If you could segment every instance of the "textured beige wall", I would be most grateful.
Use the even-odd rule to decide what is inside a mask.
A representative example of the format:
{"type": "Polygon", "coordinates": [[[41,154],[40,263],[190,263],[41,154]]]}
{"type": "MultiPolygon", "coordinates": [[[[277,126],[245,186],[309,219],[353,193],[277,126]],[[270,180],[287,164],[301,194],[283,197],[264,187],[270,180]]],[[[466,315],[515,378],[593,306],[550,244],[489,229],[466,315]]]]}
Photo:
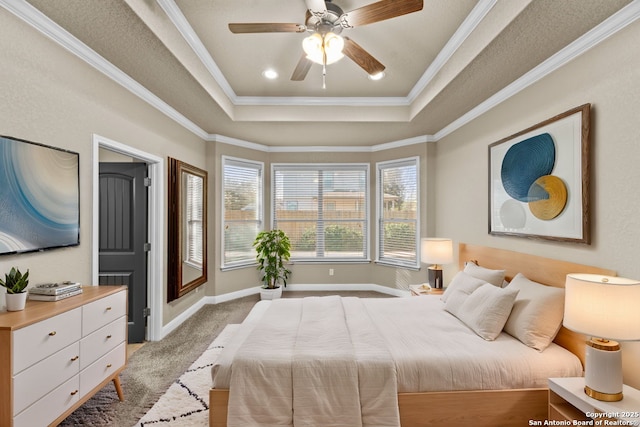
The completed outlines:
{"type": "MultiPolygon", "coordinates": [[[[92,135],[96,134],[163,158],[170,156],[179,158],[200,167],[205,167],[205,143],[177,124],[30,27],[0,7],[0,26],[2,33],[0,40],[0,133],[79,152],[80,156],[80,169],[81,225],[80,246],[43,252],[0,257],[0,274],[15,265],[24,270],[29,269],[31,284],[51,281],[76,280],[86,284],[91,282],[92,222],[92,135]]],[[[187,295],[179,301],[163,306],[163,323],[167,324],[205,294],[187,295]]],[[[165,291],[166,282],[155,285],[165,291]]]]}
{"type": "MultiPolygon", "coordinates": [[[[455,241],[491,246],[613,269],[621,276],[640,279],[640,218],[640,194],[637,190],[640,174],[638,163],[640,152],[638,121],[640,114],[640,57],[636,42],[640,37],[640,23],[636,22],[577,59],[437,143],[436,152],[437,165],[435,180],[435,227],[439,235],[451,236],[455,241]],[[588,245],[534,241],[520,238],[490,236],[487,232],[488,217],[487,206],[488,145],[512,134],[584,103],[592,103],[591,210],[591,227],[592,243],[588,245]]],[[[623,355],[626,382],[640,388],[640,343],[625,343],[623,355]]],[[[456,269],[452,267],[445,270],[445,281],[450,280],[456,269]]]]}

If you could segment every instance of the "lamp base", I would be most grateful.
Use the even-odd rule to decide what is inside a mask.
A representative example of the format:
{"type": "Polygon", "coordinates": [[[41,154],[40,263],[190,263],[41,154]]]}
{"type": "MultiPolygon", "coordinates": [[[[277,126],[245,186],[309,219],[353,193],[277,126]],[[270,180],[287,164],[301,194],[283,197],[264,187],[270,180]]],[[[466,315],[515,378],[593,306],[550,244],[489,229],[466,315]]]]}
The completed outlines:
{"type": "Polygon", "coordinates": [[[594,390],[587,386],[585,386],[584,389],[585,394],[592,398],[600,401],[611,402],[621,401],[623,398],[623,393],[621,392],[613,394],[604,393],[594,390]]]}
{"type": "Polygon", "coordinates": [[[591,338],[587,343],[585,358],[585,392],[588,396],[600,401],[613,402],[623,400],[623,392],[622,358],[619,344],[615,341],[596,338],[591,338]]]}
{"type": "Polygon", "coordinates": [[[429,284],[431,288],[438,289],[443,289],[443,273],[441,269],[439,269],[435,266],[428,267],[428,274],[429,284]]]}

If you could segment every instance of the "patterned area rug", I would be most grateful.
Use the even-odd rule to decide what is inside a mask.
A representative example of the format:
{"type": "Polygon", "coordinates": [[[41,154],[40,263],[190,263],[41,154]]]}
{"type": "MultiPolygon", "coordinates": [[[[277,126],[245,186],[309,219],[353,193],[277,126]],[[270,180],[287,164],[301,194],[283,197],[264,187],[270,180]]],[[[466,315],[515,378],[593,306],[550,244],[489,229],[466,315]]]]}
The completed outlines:
{"type": "Polygon", "coordinates": [[[190,366],[188,370],[177,379],[157,402],[139,421],[135,427],[165,426],[176,427],[185,427],[208,426],[209,392],[211,385],[211,367],[229,339],[240,325],[234,324],[229,324],[224,329],[197,360],[190,366]]]}

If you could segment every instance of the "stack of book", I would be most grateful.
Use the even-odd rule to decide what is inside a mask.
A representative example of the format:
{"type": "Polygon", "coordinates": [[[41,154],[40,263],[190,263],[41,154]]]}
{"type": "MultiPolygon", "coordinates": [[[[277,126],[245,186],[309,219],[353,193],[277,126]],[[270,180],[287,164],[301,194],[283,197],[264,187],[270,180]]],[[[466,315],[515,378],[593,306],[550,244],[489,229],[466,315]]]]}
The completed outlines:
{"type": "Polygon", "coordinates": [[[47,301],[58,301],[82,293],[82,289],[80,283],[70,282],[64,282],[62,283],[52,283],[37,285],[35,287],[29,288],[28,297],[30,300],[47,301]]]}

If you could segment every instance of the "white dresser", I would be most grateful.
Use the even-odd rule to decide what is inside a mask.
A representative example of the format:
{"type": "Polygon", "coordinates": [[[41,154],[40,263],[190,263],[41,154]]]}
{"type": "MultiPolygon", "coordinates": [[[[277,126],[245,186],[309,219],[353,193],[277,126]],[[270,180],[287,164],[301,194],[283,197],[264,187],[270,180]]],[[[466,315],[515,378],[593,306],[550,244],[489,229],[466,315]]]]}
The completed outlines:
{"type": "Polygon", "coordinates": [[[56,425],[110,381],[114,382],[119,398],[124,400],[118,374],[126,367],[127,317],[127,288],[122,286],[84,286],[82,294],[58,302],[28,301],[24,311],[0,313],[0,409],[0,426],[33,427],[56,425]]]}

